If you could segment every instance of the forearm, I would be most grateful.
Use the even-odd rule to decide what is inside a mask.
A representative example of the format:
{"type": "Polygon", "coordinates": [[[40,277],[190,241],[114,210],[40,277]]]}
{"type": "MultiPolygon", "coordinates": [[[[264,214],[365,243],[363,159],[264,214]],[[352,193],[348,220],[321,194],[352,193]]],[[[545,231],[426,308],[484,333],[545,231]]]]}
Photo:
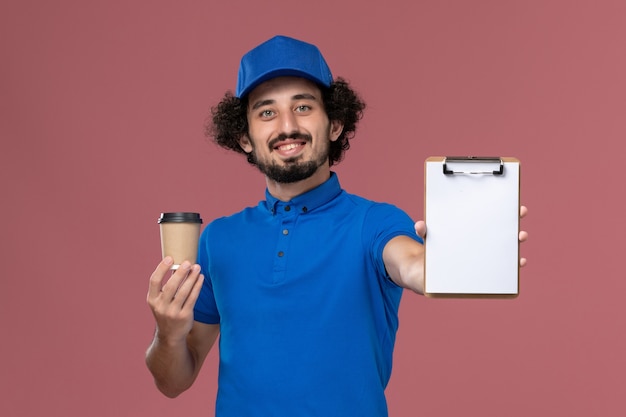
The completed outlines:
{"type": "Polygon", "coordinates": [[[418,294],[423,295],[424,293],[424,283],[423,262],[423,258],[416,258],[411,262],[407,262],[399,268],[394,281],[403,288],[408,289],[418,294]]]}
{"type": "Polygon", "coordinates": [[[383,257],[387,271],[392,280],[398,285],[419,294],[424,294],[424,249],[423,245],[410,238],[402,235],[391,240],[386,246],[383,252],[383,257]]]}
{"type": "Polygon", "coordinates": [[[197,375],[199,366],[198,361],[190,350],[185,340],[175,342],[163,340],[156,334],[151,344],[146,353],[146,364],[153,376],[157,387],[162,393],[168,397],[173,398],[182,393],[192,385],[197,375]]]}

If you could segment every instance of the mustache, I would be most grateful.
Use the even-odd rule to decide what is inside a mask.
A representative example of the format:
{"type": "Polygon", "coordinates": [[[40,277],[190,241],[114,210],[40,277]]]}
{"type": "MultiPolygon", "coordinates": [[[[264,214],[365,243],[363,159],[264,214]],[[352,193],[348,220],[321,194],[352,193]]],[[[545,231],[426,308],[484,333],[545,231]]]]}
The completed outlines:
{"type": "Polygon", "coordinates": [[[307,142],[312,142],[312,136],[308,134],[296,132],[293,132],[289,134],[280,134],[276,137],[274,139],[270,140],[268,144],[270,148],[274,148],[276,144],[287,139],[291,139],[295,140],[298,139],[303,140],[307,142]]]}

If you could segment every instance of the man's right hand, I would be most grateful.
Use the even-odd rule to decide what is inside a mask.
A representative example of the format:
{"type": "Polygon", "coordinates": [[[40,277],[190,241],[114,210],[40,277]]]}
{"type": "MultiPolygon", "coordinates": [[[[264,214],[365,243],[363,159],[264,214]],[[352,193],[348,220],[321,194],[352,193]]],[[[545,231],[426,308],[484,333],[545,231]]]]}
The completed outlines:
{"type": "Polygon", "coordinates": [[[176,272],[171,275],[170,270],[173,261],[171,257],[165,257],[151,275],[147,300],[156,321],[156,332],[153,340],[146,353],[146,363],[155,380],[155,384],[162,393],[171,398],[175,397],[190,387],[195,380],[207,355],[219,334],[220,324],[207,324],[194,321],[194,306],[200,293],[204,278],[201,274],[199,265],[193,265],[188,261],[183,262],[176,272]]]}
{"type": "Polygon", "coordinates": [[[170,273],[170,268],[173,262],[172,258],[168,256],[161,261],[150,277],[149,289],[147,297],[147,302],[156,320],[156,338],[168,344],[184,342],[191,330],[194,322],[193,308],[200,292],[204,278],[200,273],[200,268],[198,264],[192,265],[189,261],[184,261],[171,277],[166,280],[166,276],[170,273]]]}

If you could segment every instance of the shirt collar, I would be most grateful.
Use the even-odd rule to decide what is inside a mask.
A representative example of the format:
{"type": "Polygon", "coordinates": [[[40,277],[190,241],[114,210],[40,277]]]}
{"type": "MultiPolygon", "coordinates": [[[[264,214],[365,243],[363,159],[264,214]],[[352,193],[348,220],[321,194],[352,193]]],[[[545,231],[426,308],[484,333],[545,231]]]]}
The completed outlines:
{"type": "Polygon", "coordinates": [[[333,199],[341,193],[341,187],[337,175],[331,171],[329,179],[315,188],[295,197],[291,200],[287,202],[281,201],[271,195],[266,188],[266,197],[265,206],[270,212],[274,214],[278,212],[306,213],[315,209],[325,204],[333,199]]]}

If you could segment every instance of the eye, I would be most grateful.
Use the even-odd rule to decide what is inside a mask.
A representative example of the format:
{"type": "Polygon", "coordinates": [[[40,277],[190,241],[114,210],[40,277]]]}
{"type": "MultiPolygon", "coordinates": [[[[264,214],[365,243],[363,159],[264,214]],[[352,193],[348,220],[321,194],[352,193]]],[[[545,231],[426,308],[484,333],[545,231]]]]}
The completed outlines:
{"type": "Polygon", "coordinates": [[[311,107],[307,105],[300,105],[295,108],[296,113],[297,112],[305,112],[311,110],[311,107]]]}
{"type": "Polygon", "coordinates": [[[263,110],[259,113],[260,117],[264,118],[268,118],[273,116],[274,114],[275,113],[271,110],[268,109],[264,110],[263,110]]]}

